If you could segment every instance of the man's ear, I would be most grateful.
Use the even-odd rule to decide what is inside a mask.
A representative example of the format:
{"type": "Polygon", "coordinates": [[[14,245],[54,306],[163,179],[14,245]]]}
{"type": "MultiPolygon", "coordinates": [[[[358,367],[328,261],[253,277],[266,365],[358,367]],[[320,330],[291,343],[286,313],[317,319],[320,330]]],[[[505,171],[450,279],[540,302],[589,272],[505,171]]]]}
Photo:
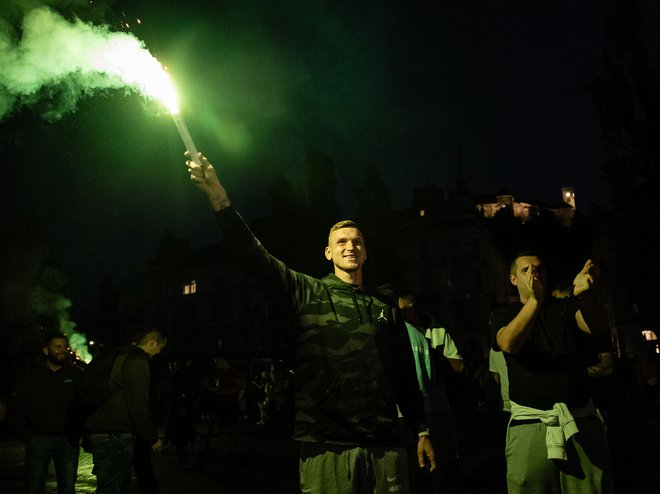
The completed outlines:
{"type": "Polygon", "coordinates": [[[509,277],[510,277],[510,281],[512,285],[517,286],[517,278],[514,274],[510,274],[509,277]]]}
{"type": "Polygon", "coordinates": [[[324,252],[325,256],[327,260],[332,260],[332,258],[331,251],[329,246],[326,246],[324,252]]]}
{"type": "Polygon", "coordinates": [[[42,350],[43,355],[47,357],[48,357],[49,353],[49,351],[48,347],[43,347],[42,350]]]}

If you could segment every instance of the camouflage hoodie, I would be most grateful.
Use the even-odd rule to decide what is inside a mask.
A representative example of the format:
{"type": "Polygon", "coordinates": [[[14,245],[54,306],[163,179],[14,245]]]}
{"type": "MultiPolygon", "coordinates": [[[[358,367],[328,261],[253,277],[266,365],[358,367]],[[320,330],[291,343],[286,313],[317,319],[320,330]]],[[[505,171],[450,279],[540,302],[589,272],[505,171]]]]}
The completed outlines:
{"type": "Polygon", "coordinates": [[[215,215],[234,253],[245,268],[262,283],[270,293],[284,296],[295,317],[296,393],[296,413],[294,439],[334,444],[359,445],[400,445],[396,405],[400,407],[407,422],[413,429],[424,429],[422,397],[418,389],[413,358],[403,320],[390,304],[391,298],[342,281],[334,274],[318,279],[293,271],[271,255],[252,234],[238,213],[230,207],[215,215]]]}

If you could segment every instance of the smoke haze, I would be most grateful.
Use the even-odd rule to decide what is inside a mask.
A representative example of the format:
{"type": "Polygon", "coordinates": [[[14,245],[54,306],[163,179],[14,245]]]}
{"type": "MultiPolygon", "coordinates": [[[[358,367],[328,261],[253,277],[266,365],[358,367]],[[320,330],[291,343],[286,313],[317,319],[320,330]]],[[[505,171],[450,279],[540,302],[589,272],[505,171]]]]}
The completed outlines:
{"type": "Polygon", "coordinates": [[[70,22],[46,6],[30,10],[24,17],[20,39],[6,20],[0,19],[0,66],[4,67],[0,75],[0,121],[19,106],[35,104],[46,101],[48,109],[42,111],[42,116],[50,121],[57,120],[67,113],[75,111],[78,100],[95,92],[110,89],[124,89],[128,91],[145,91],[144,85],[138,77],[144,69],[162,71],[160,64],[146,49],[143,42],[130,34],[122,32],[113,32],[106,26],[96,26],[78,19],[70,22]]]}

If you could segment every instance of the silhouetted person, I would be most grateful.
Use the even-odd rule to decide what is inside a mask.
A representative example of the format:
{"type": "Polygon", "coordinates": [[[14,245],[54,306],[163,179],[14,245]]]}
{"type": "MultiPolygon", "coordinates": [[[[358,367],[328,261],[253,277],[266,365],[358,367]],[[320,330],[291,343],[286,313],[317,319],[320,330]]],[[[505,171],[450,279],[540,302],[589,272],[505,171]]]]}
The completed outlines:
{"type": "MultiPolygon", "coordinates": [[[[460,473],[457,427],[438,364],[448,363],[453,372],[462,373],[464,368],[462,357],[449,333],[429,315],[420,308],[417,296],[412,293],[405,293],[398,297],[398,305],[406,321],[406,325],[415,360],[419,385],[425,397],[425,406],[430,430],[434,443],[438,467],[433,473],[420,469],[411,472],[411,493],[457,494],[462,491],[460,473]]],[[[409,455],[414,454],[415,443],[409,445],[409,455]]]]}
{"type": "MultiPolygon", "coordinates": [[[[243,452],[243,447],[241,433],[239,426],[240,417],[239,396],[241,385],[241,375],[239,369],[231,364],[225,357],[218,357],[214,359],[215,371],[212,382],[212,389],[215,396],[214,403],[213,419],[219,428],[219,443],[221,455],[230,459],[240,456],[243,452]]],[[[208,426],[210,431],[214,424],[208,426]]]]}
{"type": "Polygon", "coordinates": [[[268,400],[267,389],[270,385],[270,372],[267,370],[262,370],[252,381],[251,383],[254,389],[253,396],[259,412],[259,419],[257,422],[258,425],[263,425],[267,424],[269,420],[268,413],[268,400]]]}
{"type": "Polygon", "coordinates": [[[170,418],[178,468],[186,468],[190,466],[189,455],[189,450],[193,443],[195,436],[195,404],[198,400],[199,390],[199,384],[192,358],[188,358],[182,366],[178,366],[172,377],[171,384],[170,411],[170,418]]]}

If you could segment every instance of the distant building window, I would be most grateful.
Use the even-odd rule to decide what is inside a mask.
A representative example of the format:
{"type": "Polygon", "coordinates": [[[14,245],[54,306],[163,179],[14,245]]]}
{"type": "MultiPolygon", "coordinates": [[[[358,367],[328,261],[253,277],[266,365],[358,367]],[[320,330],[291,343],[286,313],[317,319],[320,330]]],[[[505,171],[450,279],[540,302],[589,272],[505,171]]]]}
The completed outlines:
{"type": "Polygon", "coordinates": [[[191,281],[183,286],[183,295],[188,295],[196,293],[196,280],[191,280],[191,281]]]}
{"type": "Polygon", "coordinates": [[[647,341],[653,341],[658,339],[657,336],[654,331],[650,330],[642,330],[641,332],[643,336],[643,338],[647,341]]]}

